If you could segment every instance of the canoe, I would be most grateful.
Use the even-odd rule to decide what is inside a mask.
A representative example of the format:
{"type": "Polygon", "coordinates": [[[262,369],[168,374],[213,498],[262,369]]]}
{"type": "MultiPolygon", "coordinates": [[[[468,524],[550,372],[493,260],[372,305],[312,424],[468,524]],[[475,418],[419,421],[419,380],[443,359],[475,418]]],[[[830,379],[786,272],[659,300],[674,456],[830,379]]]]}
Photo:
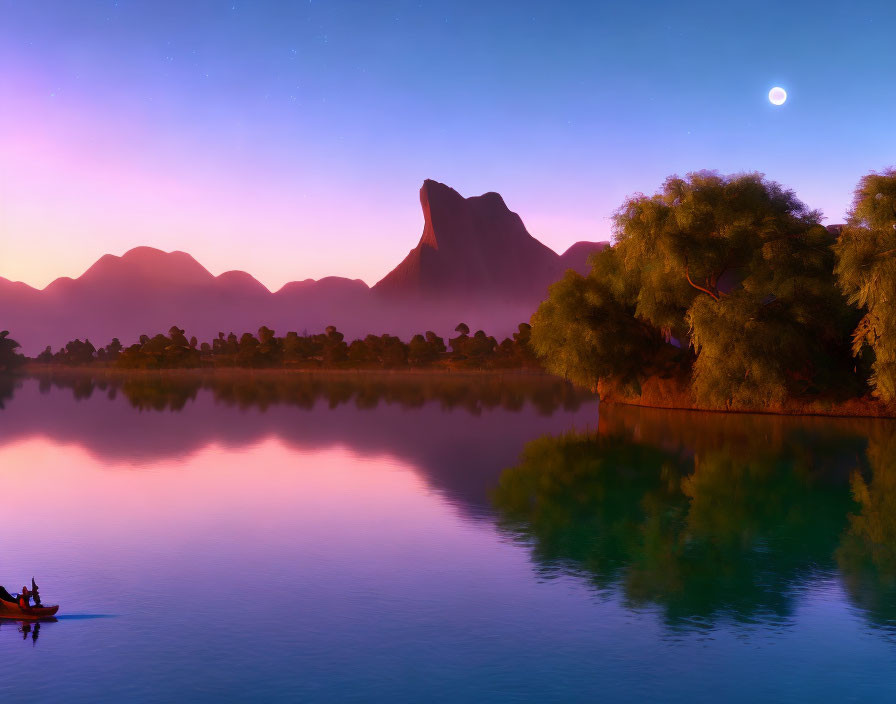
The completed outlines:
{"type": "Polygon", "coordinates": [[[59,611],[59,605],[54,605],[37,607],[33,606],[23,608],[17,603],[0,600],[0,618],[20,620],[38,620],[52,617],[59,611]]]}

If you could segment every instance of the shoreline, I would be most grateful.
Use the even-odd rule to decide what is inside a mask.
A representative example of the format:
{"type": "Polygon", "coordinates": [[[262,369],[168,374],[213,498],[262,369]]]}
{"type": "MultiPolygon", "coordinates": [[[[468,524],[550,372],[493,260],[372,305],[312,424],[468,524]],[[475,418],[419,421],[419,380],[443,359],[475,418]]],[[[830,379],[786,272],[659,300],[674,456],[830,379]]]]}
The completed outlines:
{"type": "Polygon", "coordinates": [[[870,397],[859,397],[842,400],[830,399],[791,399],[780,405],[763,408],[748,407],[742,408],[722,408],[701,406],[694,401],[689,389],[676,380],[652,378],[645,380],[640,396],[635,396],[612,386],[599,383],[595,391],[603,403],[667,410],[688,411],[703,413],[741,415],[748,414],[799,417],[867,418],[896,419],[896,403],[886,404],[870,397]]]}

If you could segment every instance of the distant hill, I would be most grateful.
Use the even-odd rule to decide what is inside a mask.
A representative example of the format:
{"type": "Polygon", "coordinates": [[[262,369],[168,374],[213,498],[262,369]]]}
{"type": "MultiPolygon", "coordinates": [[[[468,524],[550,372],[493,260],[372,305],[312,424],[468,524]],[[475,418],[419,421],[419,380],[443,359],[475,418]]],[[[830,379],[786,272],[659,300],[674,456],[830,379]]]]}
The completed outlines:
{"type": "Polygon", "coordinates": [[[419,244],[398,266],[371,289],[363,281],[337,277],[290,282],[274,293],[246,272],[230,271],[215,277],[189,254],[139,246],[120,256],[104,255],[78,278],[59,278],[42,290],[0,278],[0,328],[9,330],[27,354],[36,354],[49,344],[55,349],[72,339],[86,337],[99,346],[116,336],[125,344],[133,343],[140,334],[165,331],[174,323],[204,341],[222,332],[256,331],[263,323],[282,333],[288,330],[318,332],[331,323],[350,336],[388,332],[406,337],[429,328],[447,335],[460,320],[502,336],[529,318],[550,284],[568,268],[587,271],[587,257],[608,243],[577,242],[561,257],[529,234],[518,215],[509,210],[497,192],[466,199],[444,184],[427,180],[420,191],[425,226],[419,244]]]}

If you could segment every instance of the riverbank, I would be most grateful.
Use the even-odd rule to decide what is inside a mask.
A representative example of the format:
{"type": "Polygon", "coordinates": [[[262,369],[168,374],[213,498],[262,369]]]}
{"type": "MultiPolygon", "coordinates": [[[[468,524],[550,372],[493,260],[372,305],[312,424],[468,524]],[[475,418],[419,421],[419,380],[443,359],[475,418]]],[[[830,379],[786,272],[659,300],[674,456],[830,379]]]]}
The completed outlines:
{"type": "Polygon", "coordinates": [[[871,397],[862,397],[842,399],[828,398],[795,398],[774,406],[731,408],[705,406],[697,403],[689,386],[682,379],[651,377],[642,382],[640,393],[636,394],[611,384],[599,383],[596,390],[602,403],[609,403],[670,410],[684,410],[711,413],[756,414],[798,416],[854,417],[859,418],[896,418],[896,403],[887,404],[871,397]]]}

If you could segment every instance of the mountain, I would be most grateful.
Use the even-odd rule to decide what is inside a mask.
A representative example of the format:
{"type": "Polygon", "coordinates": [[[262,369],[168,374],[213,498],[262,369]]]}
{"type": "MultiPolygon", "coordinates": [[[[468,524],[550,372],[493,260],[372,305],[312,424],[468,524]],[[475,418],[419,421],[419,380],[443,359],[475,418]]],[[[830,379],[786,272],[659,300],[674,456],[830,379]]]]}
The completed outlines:
{"type": "Polygon", "coordinates": [[[75,338],[89,338],[97,347],[117,336],[126,346],[143,334],[155,334],[176,325],[205,341],[220,333],[253,331],[266,324],[282,334],[289,330],[316,332],[333,323],[349,337],[386,332],[405,337],[430,329],[447,336],[461,320],[496,335],[508,335],[520,321],[527,321],[551,284],[568,268],[587,271],[587,257],[608,243],[579,242],[560,256],[530,235],[519,216],[510,210],[497,192],[466,198],[442,183],[426,180],[420,192],[425,227],[419,243],[399,265],[371,289],[363,281],[337,277],[290,282],[274,293],[246,272],[232,270],[216,277],[185,251],[166,252],[149,247],[137,247],[120,256],[104,255],[78,278],[60,277],[42,290],[0,278],[0,329],[9,329],[28,355],[36,355],[49,343],[54,349],[75,338]]]}
{"type": "Polygon", "coordinates": [[[289,284],[274,294],[251,275],[241,271],[226,272],[216,277],[189,255],[182,252],[166,252],[148,247],[137,247],[120,256],[105,255],[78,278],[62,277],[41,290],[0,278],[0,320],[28,354],[35,354],[48,344],[57,347],[72,339],[86,337],[99,346],[117,336],[127,345],[141,335],[165,331],[174,323],[201,339],[213,338],[220,331],[255,331],[263,324],[278,326],[281,331],[293,323],[300,329],[321,329],[329,324],[334,305],[346,308],[363,306],[369,296],[369,287],[360,281],[336,277],[289,284]]]}
{"type": "Polygon", "coordinates": [[[572,269],[584,275],[588,273],[591,267],[588,262],[591,255],[601,251],[611,245],[608,241],[598,242],[580,241],[569,247],[560,257],[560,270],[565,271],[568,269],[572,269]]]}
{"type": "Polygon", "coordinates": [[[587,256],[609,244],[603,243],[579,242],[561,256],[529,234],[519,215],[509,209],[500,194],[492,192],[465,198],[447,185],[427,179],[419,192],[424,218],[423,232],[418,244],[399,265],[373,287],[374,293],[393,299],[441,300],[447,297],[457,300],[517,303],[521,301],[533,304],[543,299],[548,286],[568,268],[587,271],[587,256]]]}

